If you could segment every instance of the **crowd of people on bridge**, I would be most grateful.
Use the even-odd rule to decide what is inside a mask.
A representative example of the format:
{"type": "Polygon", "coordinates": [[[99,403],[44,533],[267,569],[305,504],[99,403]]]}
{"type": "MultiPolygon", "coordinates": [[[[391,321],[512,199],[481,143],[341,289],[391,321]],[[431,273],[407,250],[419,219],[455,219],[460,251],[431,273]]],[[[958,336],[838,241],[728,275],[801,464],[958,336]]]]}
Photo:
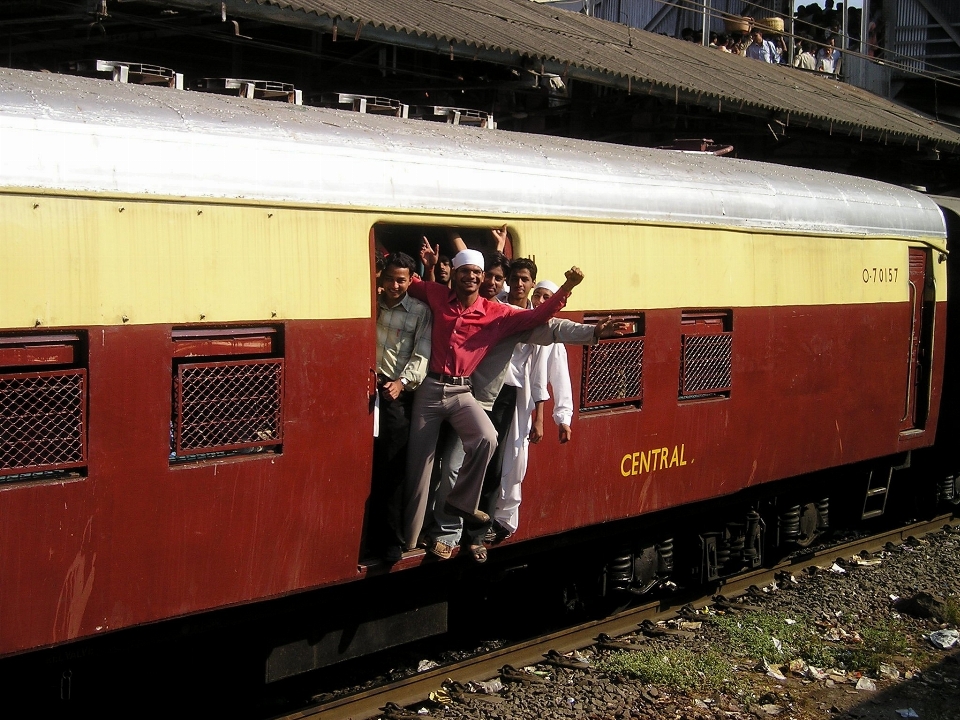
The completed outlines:
{"type": "MultiPolygon", "coordinates": [[[[834,5],[834,0],[825,0],[823,9],[818,3],[798,6],[794,17],[793,54],[792,65],[800,69],[829,74],[840,74],[842,67],[843,33],[842,26],[844,7],[842,3],[834,5]]],[[[751,18],[742,18],[748,28],[721,33],[709,32],[708,47],[724,52],[769,63],[787,65],[791,63],[789,45],[791,37],[751,18]]],[[[847,19],[847,49],[859,49],[862,13],[860,8],[849,8],[847,19]]],[[[866,52],[871,57],[880,57],[879,36],[882,32],[882,16],[878,15],[869,22],[866,52]]],[[[688,27],[681,30],[680,39],[698,44],[702,44],[703,34],[688,27]]]]}

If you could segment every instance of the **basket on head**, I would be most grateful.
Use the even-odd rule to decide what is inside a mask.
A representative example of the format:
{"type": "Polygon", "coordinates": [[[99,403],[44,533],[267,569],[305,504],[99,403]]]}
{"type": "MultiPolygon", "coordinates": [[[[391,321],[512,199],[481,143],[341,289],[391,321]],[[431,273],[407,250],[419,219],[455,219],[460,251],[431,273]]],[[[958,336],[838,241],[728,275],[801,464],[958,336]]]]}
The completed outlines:
{"type": "Polygon", "coordinates": [[[782,18],[778,17],[769,17],[756,20],[754,24],[773,32],[780,33],[784,32],[784,22],[782,18]]]}
{"type": "Polygon", "coordinates": [[[723,19],[725,29],[727,33],[745,33],[750,31],[752,23],[752,18],[746,17],[731,16],[723,19]]]}

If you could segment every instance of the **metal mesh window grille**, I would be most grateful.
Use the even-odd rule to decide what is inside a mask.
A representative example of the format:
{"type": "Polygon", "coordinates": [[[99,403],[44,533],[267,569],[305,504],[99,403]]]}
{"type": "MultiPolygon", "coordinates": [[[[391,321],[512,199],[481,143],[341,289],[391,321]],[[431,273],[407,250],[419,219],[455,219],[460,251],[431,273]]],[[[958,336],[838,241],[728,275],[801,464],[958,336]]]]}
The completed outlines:
{"type": "Polygon", "coordinates": [[[86,369],[7,374],[0,374],[0,476],[80,467],[86,463],[86,369]]]}
{"type": "Polygon", "coordinates": [[[581,398],[581,410],[641,403],[643,392],[642,374],[644,342],[643,338],[631,337],[629,338],[604,340],[594,346],[585,347],[584,370],[581,398]]]}
{"type": "Polygon", "coordinates": [[[732,332],[705,335],[682,335],[682,358],[680,398],[730,392],[731,381],[732,332]]]}
{"type": "Polygon", "coordinates": [[[179,365],[174,382],[173,452],[177,455],[190,455],[221,452],[246,448],[277,445],[282,442],[283,359],[188,363],[179,365]]]}

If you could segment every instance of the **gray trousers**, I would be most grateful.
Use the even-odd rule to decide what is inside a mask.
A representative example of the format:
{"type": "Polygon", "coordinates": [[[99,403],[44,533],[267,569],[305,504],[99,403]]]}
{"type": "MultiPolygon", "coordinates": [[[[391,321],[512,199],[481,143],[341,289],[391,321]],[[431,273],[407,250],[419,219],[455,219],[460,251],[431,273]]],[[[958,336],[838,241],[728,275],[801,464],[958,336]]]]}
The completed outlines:
{"type": "Polygon", "coordinates": [[[429,497],[431,477],[440,427],[444,420],[450,423],[462,441],[465,455],[456,484],[445,500],[456,508],[472,513],[477,510],[486,469],[497,445],[496,430],[485,412],[478,404],[468,386],[446,385],[428,376],[416,391],[412,412],[410,441],[408,448],[406,481],[404,490],[403,535],[407,550],[415,547],[423,525],[429,497]]]}

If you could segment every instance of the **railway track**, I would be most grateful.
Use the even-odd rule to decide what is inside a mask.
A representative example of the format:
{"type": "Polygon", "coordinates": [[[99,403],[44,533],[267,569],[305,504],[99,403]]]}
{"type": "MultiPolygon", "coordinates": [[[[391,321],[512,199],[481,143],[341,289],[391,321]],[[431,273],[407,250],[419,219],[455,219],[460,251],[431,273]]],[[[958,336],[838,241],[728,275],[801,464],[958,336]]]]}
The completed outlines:
{"type": "Polygon", "coordinates": [[[635,631],[643,620],[655,622],[675,616],[678,608],[691,603],[700,606],[711,603],[711,598],[719,592],[728,597],[740,595],[751,585],[765,585],[783,571],[797,572],[809,566],[823,564],[825,560],[866,551],[875,552],[890,542],[901,542],[911,536],[920,536],[958,522],[953,515],[945,514],[928,521],[915,523],[867,537],[837,544],[783,561],[775,566],[748,572],[713,586],[708,594],[697,597],[680,593],[676,597],[661,598],[600,620],[583,623],[525,641],[512,644],[457,663],[445,665],[398,681],[289,714],[279,716],[278,720],[295,720],[303,718],[321,718],[325,720],[360,720],[377,716],[388,701],[403,706],[423,700],[447,678],[463,683],[488,679],[497,675],[500,668],[505,665],[520,667],[542,662],[544,654],[550,650],[566,653],[593,645],[598,634],[603,633],[614,637],[635,631]]]}

